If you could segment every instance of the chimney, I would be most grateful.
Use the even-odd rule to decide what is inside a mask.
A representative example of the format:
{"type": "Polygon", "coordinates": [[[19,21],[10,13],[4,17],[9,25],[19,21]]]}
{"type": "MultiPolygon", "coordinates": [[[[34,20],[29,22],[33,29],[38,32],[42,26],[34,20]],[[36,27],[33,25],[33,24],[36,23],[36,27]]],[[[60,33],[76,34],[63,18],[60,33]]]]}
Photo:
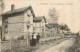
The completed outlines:
{"type": "Polygon", "coordinates": [[[14,12],[15,8],[15,5],[13,3],[11,6],[11,12],[14,12]]]}

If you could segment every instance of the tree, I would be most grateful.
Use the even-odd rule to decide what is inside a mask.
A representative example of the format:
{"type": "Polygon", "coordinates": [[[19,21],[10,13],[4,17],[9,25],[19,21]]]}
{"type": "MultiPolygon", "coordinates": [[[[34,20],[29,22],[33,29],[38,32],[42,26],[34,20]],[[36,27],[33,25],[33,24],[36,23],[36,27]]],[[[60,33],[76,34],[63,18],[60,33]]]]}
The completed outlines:
{"type": "Polygon", "coordinates": [[[0,25],[2,25],[2,16],[1,16],[3,12],[5,7],[4,2],[3,0],[0,0],[0,25]]]}
{"type": "Polygon", "coordinates": [[[52,22],[53,22],[57,23],[59,15],[58,14],[57,10],[54,8],[53,8],[49,10],[49,17],[51,18],[52,22]]]}
{"type": "Polygon", "coordinates": [[[3,12],[5,7],[4,2],[3,0],[0,0],[0,7],[1,8],[0,11],[1,9],[0,14],[1,12],[0,16],[3,12]]]}
{"type": "Polygon", "coordinates": [[[69,31],[70,29],[65,23],[66,31],[69,31]]]}
{"type": "Polygon", "coordinates": [[[60,26],[62,27],[59,29],[69,31],[71,29],[65,24],[60,26]]]}

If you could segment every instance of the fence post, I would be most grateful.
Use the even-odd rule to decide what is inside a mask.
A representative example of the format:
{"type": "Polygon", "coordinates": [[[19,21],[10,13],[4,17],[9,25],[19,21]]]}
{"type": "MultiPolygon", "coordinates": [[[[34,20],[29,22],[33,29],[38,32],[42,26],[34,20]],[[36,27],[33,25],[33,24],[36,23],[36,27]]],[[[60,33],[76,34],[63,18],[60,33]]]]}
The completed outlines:
{"type": "Polygon", "coordinates": [[[79,47],[80,43],[80,37],[79,32],[76,36],[76,49],[74,49],[78,52],[80,52],[80,48],[79,50],[80,46],[79,47]]]}
{"type": "Polygon", "coordinates": [[[12,35],[10,31],[10,38],[11,36],[10,41],[10,49],[12,49],[12,35]]]}
{"type": "Polygon", "coordinates": [[[27,34],[27,47],[29,45],[28,36],[27,34]]]}

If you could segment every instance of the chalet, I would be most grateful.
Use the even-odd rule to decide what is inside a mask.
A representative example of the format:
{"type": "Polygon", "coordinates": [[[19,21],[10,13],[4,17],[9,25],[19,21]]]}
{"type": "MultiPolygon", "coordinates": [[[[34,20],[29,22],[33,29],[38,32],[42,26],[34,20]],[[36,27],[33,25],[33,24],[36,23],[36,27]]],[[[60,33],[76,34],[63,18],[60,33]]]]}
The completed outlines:
{"type": "Polygon", "coordinates": [[[45,16],[41,16],[33,18],[33,24],[35,32],[40,34],[42,36],[40,37],[45,37],[45,33],[44,35],[45,29],[45,25],[46,21],[45,16]]]}
{"type": "Polygon", "coordinates": [[[9,40],[12,36],[12,39],[20,39],[20,37],[24,37],[25,40],[27,36],[27,35],[31,34],[33,31],[33,19],[35,16],[35,15],[31,6],[26,7],[17,9],[15,9],[15,5],[13,5],[15,4],[11,5],[11,10],[7,12],[5,12],[2,16],[2,37],[3,39],[6,38],[4,39],[9,40]]]}

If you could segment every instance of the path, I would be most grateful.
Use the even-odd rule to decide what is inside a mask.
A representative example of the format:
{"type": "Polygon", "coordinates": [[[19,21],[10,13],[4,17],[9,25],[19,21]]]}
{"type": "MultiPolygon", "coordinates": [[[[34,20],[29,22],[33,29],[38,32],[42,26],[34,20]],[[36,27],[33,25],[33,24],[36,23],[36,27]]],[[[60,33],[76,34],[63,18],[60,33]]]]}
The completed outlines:
{"type": "Polygon", "coordinates": [[[70,47],[74,45],[75,39],[71,38],[71,39],[66,40],[57,45],[47,49],[40,52],[66,52],[70,47]]]}

